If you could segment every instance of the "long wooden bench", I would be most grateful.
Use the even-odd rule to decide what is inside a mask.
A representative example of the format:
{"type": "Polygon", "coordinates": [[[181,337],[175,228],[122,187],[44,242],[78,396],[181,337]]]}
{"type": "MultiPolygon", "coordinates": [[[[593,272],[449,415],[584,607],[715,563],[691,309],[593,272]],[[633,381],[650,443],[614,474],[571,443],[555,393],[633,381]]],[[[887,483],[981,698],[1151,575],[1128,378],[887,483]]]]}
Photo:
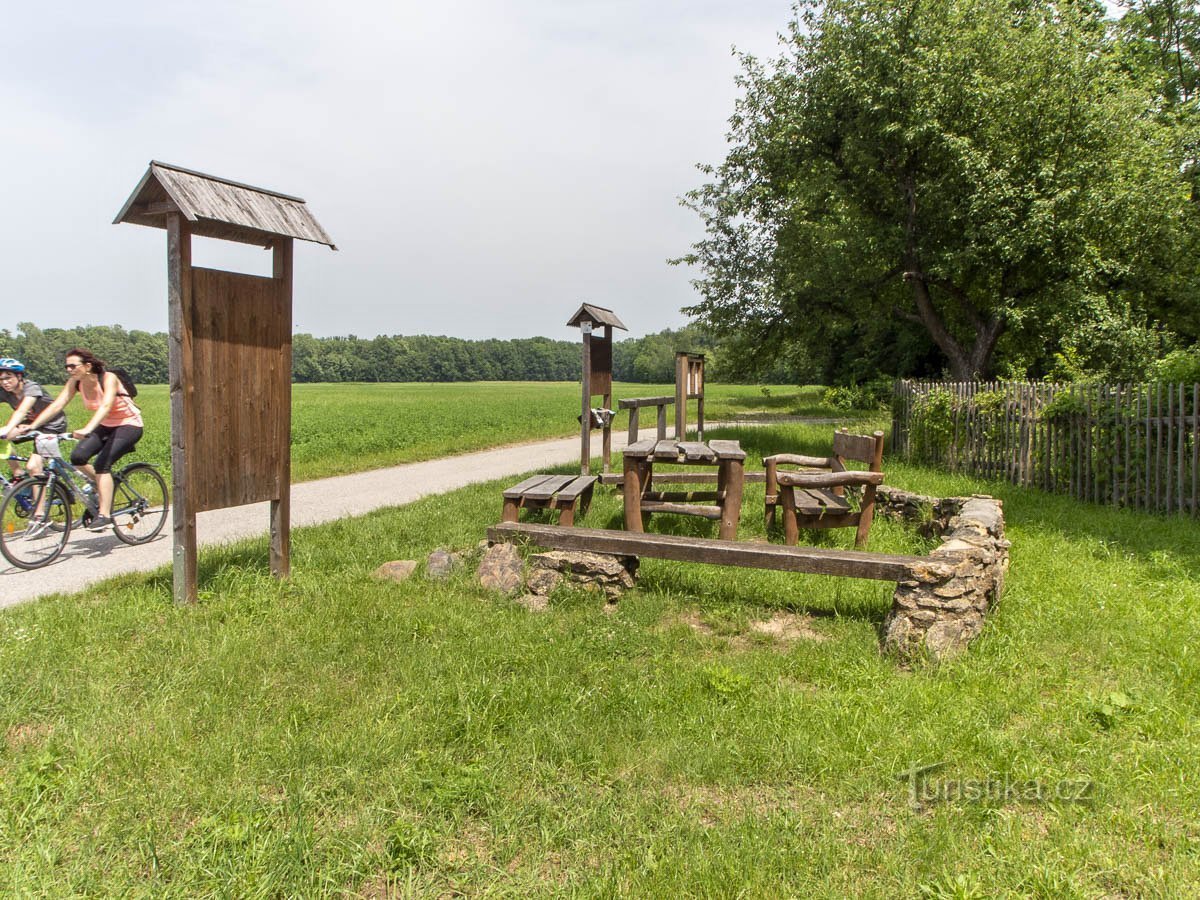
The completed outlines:
{"type": "Polygon", "coordinates": [[[487,536],[490,542],[527,542],[546,549],[570,550],[691,562],[898,582],[908,580],[914,566],[929,563],[926,557],[875,553],[858,551],[753,543],[604,529],[576,528],[512,522],[504,522],[488,529],[487,536]]]}
{"type": "Polygon", "coordinates": [[[585,515],[589,507],[597,477],[585,476],[541,474],[532,476],[503,492],[504,501],[502,519],[505,523],[514,523],[518,521],[520,509],[543,508],[559,511],[559,522],[561,526],[572,526],[575,520],[577,503],[580,517],[585,515]]]}

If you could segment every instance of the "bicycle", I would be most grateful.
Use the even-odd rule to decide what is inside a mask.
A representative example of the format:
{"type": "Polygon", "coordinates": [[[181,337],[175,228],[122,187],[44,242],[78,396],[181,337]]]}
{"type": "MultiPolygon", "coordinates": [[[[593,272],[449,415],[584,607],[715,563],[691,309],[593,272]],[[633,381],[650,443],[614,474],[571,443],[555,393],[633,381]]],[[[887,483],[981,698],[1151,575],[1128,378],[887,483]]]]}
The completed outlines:
{"type": "MultiPolygon", "coordinates": [[[[30,432],[13,443],[35,441],[36,451],[46,459],[45,473],[39,476],[27,476],[8,486],[0,500],[0,552],[12,565],[25,569],[36,569],[52,563],[63,551],[74,524],[73,506],[77,503],[83,508],[78,521],[86,528],[99,514],[99,496],[91,482],[59,453],[58,443],[74,439],[67,435],[30,432]]],[[[143,544],[155,538],[165,526],[169,505],[166,482],[155,467],[145,462],[134,462],[113,473],[114,490],[112,510],[113,530],[118,540],[131,545],[143,544]]]]}

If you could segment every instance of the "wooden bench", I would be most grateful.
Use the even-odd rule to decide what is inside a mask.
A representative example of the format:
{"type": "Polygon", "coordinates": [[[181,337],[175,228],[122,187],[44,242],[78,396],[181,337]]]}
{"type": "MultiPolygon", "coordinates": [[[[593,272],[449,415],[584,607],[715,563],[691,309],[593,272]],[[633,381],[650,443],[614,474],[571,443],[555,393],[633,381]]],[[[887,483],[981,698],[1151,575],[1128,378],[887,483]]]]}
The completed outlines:
{"type": "Polygon", "coordinates": [[[884,436],[879,430],[870,435],[853,435],[842,429],[833,434],[833,454],[827,458],[790,454],[780,454],[764,457],[766,475],[765,514],[768,529],[774,523],[776,508],[782,509],[786,544],[797,544],[800,528],[856,527],[855,547],[865,546],[872,523],[877,486],[883,482],[882,463],[884,436]],[[863,488],[859,509],[854,509],[846,498],[846,487],[863,488]],[[869,471],[848,471],[844,463],[848,459],[868,463],[869,471]],[[803,466],[802,472],[781,470],[780,465],[803,466]]]}
{"type": "Polygon", "coordinates": [[[489,542],[525,542],[547,549],[585,551],[622,556],[632,556],[701,563],[879,580],[895,582],[910,580],[914,566],[928,565],[927,557],[874,553],[863,551],[791,546],[622,531],[605,529],[575,528],[527,523],[507,522],[488,528],[487,535],[489,542]]]}
{"type": "Polygon", "coordinates": [[[552,475],[543,474],[532,476],[503,492],[504,502],[502,516],[502,522],[513,523],[518,521],[520,508],[558,510],[560,526],[570,526],[574,524],[577,502],[580,518],[587,513],[597,476],[552,475]]]}

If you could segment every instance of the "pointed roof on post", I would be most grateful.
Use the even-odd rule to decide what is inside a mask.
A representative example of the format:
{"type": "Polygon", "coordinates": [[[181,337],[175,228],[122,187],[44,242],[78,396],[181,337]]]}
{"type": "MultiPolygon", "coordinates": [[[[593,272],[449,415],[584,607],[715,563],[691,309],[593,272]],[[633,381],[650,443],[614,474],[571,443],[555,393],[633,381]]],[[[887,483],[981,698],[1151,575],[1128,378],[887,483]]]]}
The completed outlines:
{"type": "Polygon", "coordinates": [[[624,330],[629,330],[611,309],[584,303],[568,322],[567,327],[579,327],[584,320],[595,324],[612,326],[624,330]]]}
{"type": "Polygon", "coordinates": [[[165,228],[168,213],[181,213],[189,223],[191,234],[264,246],[271,245],[274,237],[282,236],[315,242],[337,249],[329,236],[312,215],[303,199],[205,174],[152,160],[149,168],[114,220],[114,224],[129,223],[165,228]]]}

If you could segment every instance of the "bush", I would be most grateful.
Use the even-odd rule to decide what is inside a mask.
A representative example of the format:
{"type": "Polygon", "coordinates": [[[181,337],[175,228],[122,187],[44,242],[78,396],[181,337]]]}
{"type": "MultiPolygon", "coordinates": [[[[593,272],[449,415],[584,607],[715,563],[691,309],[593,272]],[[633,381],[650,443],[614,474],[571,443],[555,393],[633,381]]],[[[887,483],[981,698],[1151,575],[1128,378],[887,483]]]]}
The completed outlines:
{"type": "Polygon", "coordinates": [[[881,378],[865,382],[860,385],[836,386],[828,388],[823,394],[824,403],[840,411],[861,410],[877,411],[889,409],[894,391],[891,379],[881,378]]]}
{"type": "Polygon", "coordinates": [[[1200,345],[1196,345],[1190,348],[1173,351],[1155,362],[1151,368],[1151,375],[1154,380],[1163,382],[1174,383],[1193,384],[1200,383],[1200,345]]]}

